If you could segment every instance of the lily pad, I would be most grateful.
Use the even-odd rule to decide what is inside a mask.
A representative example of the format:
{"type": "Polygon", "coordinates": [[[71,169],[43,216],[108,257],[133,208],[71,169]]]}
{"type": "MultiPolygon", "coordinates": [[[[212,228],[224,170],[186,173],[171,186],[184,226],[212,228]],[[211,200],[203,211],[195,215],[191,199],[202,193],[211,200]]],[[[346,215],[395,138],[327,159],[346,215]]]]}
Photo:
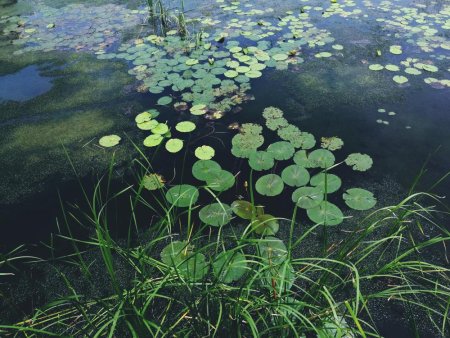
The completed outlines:
{"type": "Polygon", "coordinates": [[[337,176],[336,175],[327,173],[327,174],[323,173],[319,173],[311,178],[310,183],[312,186],[317,187],[325,194],[325,193],[330,194],[336,191],[341,187],[342,183],[341,179],[337,176]],[[325,183],[326,180],[326,185],[325,183]]]}
{"type": "Polygon", "coordinates": [[[274,235],[278,232],[279,228],[279,223],[277,219],[273,216],[269,214],[265,214],[257,216],[253,221],[252,220],[251,226],[254,232],[260,235],[266,236],[270,235],[274,235]]]}
{"type": "Polygon", "coordinates": [[[294,187],[300,187],[305,185],[309,182],[310,178],[310,174],[309,173],[304,167],[299,165],[294,164],[285,168],[282,172],[281,176],[283,181],[288,185],[294,187]]]}
{"type": "Polygon", "coordinates": [[[117,135],[111,134],[113,135],[108,135],[104,136],[99,139],[99,144],[103,147],[113,147],[119,144],[121,137],[117,135]]]}
{"type": "Polygon", "coordinates": [[[358,188],[350,188],[343,194],[343,198],[346,204],[351,208],[357,210],[366,210],[370,209],[375,206],[377,201],[372,192],[364,189],[358,188]]]}
{"type": "Polygon", "coordinates": [[[175,138],[174,138],[167,141],[165,147],[168,152],[172,153],[176,153],[180,151],[183,147],[183,140],[175,138]]]}
{"type": "Polygon", "coordinates": [[[137,127],[142,130],[151,130],[155,128],[159,124],[157,120],[149,120],[137,124],[137,127]]]}
{"type": "Polygon", "coordinates": [[[206,145],[202,145],[204,146],[197,147],[195,151],[195,155],[198,159],[203,160],[209,160],[214,157],[215,153],[215,150],[211,147],[206,145]]]}
{"type": "Polygon", "coordinates": [[[309,163],[315,166],[316,167],[323,168],[323,169],[331,167],[333,165],[335,161],[335,157],[331,151],[324,149],[318,149],[313,151],[309,154],[308,159],[309,163]]]}
{"type": "Polygon", "coordinates": [[[235,182],[235,178],[231,172],[224,170],[218,170],[210,173],[206,179],[206,182],[209,188],[213,190],[221,192],[229,189],[233,186],[235,182]]]}
{"type": "Polygon", "coordinates": [[[201,221],[208,225],[219,227],[229,223],[232,217],[232,211],[229,205],[222,203],[214,203],[204,206],[199,212],[199,217],[201,221]]]}
{"type": "Polygon", "coordinates": [[[285,261],[280,264],[274,265],[271,264],[271,267],[264,272],[265,276],[266,282],[272,292],[274,291],[278,294],[284,293],[291,288],[295,280],[295,271],[292,265],[287,261],[285,261]]]}
{"type": "Polygon", "coordinates": [[[258,171],[267,170],[272,168],[274,164],[274,159],[272,154],[264,151],[255,151],[250,154],[249,159],[249,164],[251,168],[258,171]]]}
{"type": "Polygon", "coordinates": [[[310,220],[318,224],[329,226],[341,224],[344,218],[341,210],[335,205],[327,201],[322,201],[319,205],[313,208],[307,209],[307,214],[310,220]]]}
{"type": "Polygon", "coordinates": [[[379,64],[371,64],[370,66],[369,64],[369,69],[375,71],[379,71],[385,68],[383,67],[385,66],[383,66],[379,64]]]}
{"type": "Polygon", "coordinates": [[[187,133],[191,132],[196,129],[196,126],[193,122],[189,121],[181,121],[183,122],[179,122],[175,127],[176,130],[183,133],[187,133]]]}
{"type": "Polygon", "coordinates": [[[169,96],[164,96],[159,99],[158,98],[157,104],[160,105],[167,105],[171,103],[172,102],[172,98],[169,96]]]}
{"type": "Polygon", "coordinates": [[[328,150],[333,151],[341,149],[343,147],[344,143],[339,137],[322,137],[321,140],[321,147],[328,150]]]}
{"type": "Polygon", "coordinates": [[[406,76],[397,75],[393,77],[393,81],[399,84],[403,84],[407,82],[408,82],[408,78],[404,77],[406,76]]]}
{"type": "Polygon", "coordinates": [[[241,218],[251,220],[256,213],[256,209],[253,205],[253,204],[248,201],[242,200],[235,200],[231,205],[231,207],[234,213],[241,218]]]}
{"type": "Polygon", "coordinates": [[[281,240],[273,236],[269,236],[265,238],[258,240],[258,245],[259,253],[263,261],[267,264],[279,264],[287,259],[287,249],[285,245],[281,240]]]}
{"type": "Polygon", "coordinates": [[[149,147],[154,147],[159,145],[162,141],[163,140],[163,136],[161,135],[153,134],[145,138],[143,142],[144,146],[149,147]]]}
{"type": "Polygon", "coordinates": [[[317,206],[324,200],[324,196],[323,192],[320,188],[314,187],[300,187],[293,192],[292,197],[292,201],[299,207],[304,209],[308,209],[313,208],[317,206]]]}
{"type": "Polygon", "coordinates": [[[169,128],[167,124],[163,123],[158,123],[151,131],[153,134],[162,135],[166,134],[169,130],[169,128]]]}
{"type": "Polygon", "coordinates": [[[291,158],[294,154],[295,153],[295,149],[293,145],[289,142],[284,141],[281,141],[270,144],[267,149],[267,152],[272,154],[273,158],[279,161],[282,160],[287,160],[291,158]]]}
{"type": "Polygon", "coordinates": [[[154,174],[149,174],[144,176],[142,180],[142,185],[148,190],[152,191],[157,190],[163,187],[165,182],[162,176],[157,174],[152,173],[154,174]]]}
{"type": "Polygon", "coordinates": [[[189,257],[193,255],[193,246],[189,245],[187,241],[174,241],[169,244],[163,248],[160,255],[163,263],[169,266],[176,266],[184,261],[189,257]]]}
{"type": "Polygon", "coordinates": [[[169,189],[166,193],[166,198],[168,202],[178,207],[188,207],[195,204],[197,201],[199,196],[199,192],[197,188],[191,185],[185,184],[180,184],[182,185],[177,185],[169,189]]]}
{"type": "Polygon", "coordinates": [[[352,153],[346,158],[345,163],[349,166],[351,166],[353,170],[360,171],[366,171],[371,168],[373,164],[373,160],[372,159],[369,155],[358,153],[352,153]]]}
{"type": "Polygon", "coordinates": [[[212,160],[197,160],[192,167],[192,173],[195,178],[199,180],[205,181],[212,176],[210,174],[216,171],[220,171],[222,169],[220,165],[216,162],[212,160]]]}
{"type": "Polygon", "coordinates": [[[284,188],[284,184],[283,181],[280,176],[279,176],[275,174],[269,174],[263,176],[258,179],[255,185],[256,191],[260,194],[266,196],[275,196],[280,195],[284,188]]]}
{"type": "Polygon", "coordinates": [[[224,283],[230,283],[239,280],[243,276],[247,269],[247,264],[245,256],[241,252],[237,251],[225,251],[217,256],[213,263],[213,271],[218,280],[224,283]]]}
{"type": "Polygon", "coordinates": [[[389,48],[390,53],[397,55],[403,54],[402,53],[402,47],[398,45],[394,45],[390,46],[390,50],[389,48]]]}

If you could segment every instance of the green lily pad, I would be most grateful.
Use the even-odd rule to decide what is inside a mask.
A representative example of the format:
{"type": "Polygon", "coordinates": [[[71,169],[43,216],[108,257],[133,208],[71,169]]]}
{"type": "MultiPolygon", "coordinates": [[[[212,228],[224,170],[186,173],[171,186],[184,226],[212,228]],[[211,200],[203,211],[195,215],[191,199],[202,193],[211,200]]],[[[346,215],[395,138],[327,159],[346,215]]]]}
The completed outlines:
{"type": "Polygon", "coordinates": [[[340,209],[335,205],[327,201],[322,201],[319,205],[313,208],[307,209],[307,214],[310,220],[318,224],[329,226],[341,224],[344,218],[344,217],[340,209]]]}
{"type": "Polygon", "coordinates": [[[191,66],[195,65],[199,63],[199,60],[197,59],[187,59],[185,62],[186,65],[191,66]]]}
{"type": "Polygon", "coordinates": [[[152,191],[157,190],[163,187],[164,185],[164,181],[161,175],[155,174],[148,174],[143,177],[142,181],[142,185],[148,190],[152,191]]]}
{"type": "Polygon", "coordinates": [[[245,73],[245,77],[246,76],[249,78],[258,78],[262,76],[262,72],[261,72],[257,70],[249,70],[249,71],[245,73]]]}
{"type": "Polygon", "coordinates": [[[311,178],[310,182],[311,186],[318,187],[324,193],[330,194],[336,191],[341,187],[342,183],[341,179],[337,176],[336,175],[327,173],[327,174],[323,173],[319,173],[311,178]],[[325,183],[326,180],[326,185],[325,183]]]}
{"type": "Polygon", "coordinates": [[[225,251],[217,256],[213,263],[213,271],[218,280],[224,283],[230,283],[239,280],[243,276],[247,269],[247,264],[245,256],[241,252],[237,251],[225,251]]]}
{"type": "Polygon", "coordinates": [[[295,149],[293,145],[289,142],[284,141],[281,141],[270,144],[267,149],[267,152],[272,154],[274,159],[279,160],[277,161],[283,160],[287,160],[291,158],[294,154],[295,153],[295,149]]]}
{"type": "Polygon", "coordinates": [[[343,140],[338,137],[322,137],[321,140],[321,147],[328,150],[333,151],[338,150],[342,148],[344,144],[343,140]]]}
{"type": "Polygon", "coordinates": [[[263,261],[267,264],[279,264],[287,259],[287,249],[285,245],[281,240],[277,238],[272,236],[268,236],[263,239],[258,240],[258,245],[259,253],[263,261]]]}
{"type": "Polygon", "coordinates": [[[208,225],[219,227],[229,223],[232,217],[232,211],[229,205],[222,203],[214,203],[204,206],[199,212],[199,217],[202,222],[208,225]]]}
{"type": "Polygon", "coordinates": [[[385,68],[383,67],[385,66],[383,66],[379,64],[371,64],[370,66],[369,64],[369,69],[375,71],[379,71],[385,68]]]}
{"type": "Polygon", "coordinates": [[[345,163],[349,166],[351,166],[353,170],[360,171],[366,171],[371,168],[373,164],[373,160],[372,159],[369,155],[365,154],[357,153],[352,153],[346,158],[345,163]]]}
{"type": "Polygon", "coordinates": [[[149,147],[154,147],[159,145],[162,141],[164,136],[156,134],[152,134],[145,138],[143,142],[144,146],[149,147]]]}
{"type": "Polygon", "coordinates": [[[264,273],[267,284],[272,292],[274,291],[278,294],[282,294],[291,289],[296,277],[294,267],[287,261],[285,261],[280,264],[273,265],[268,269],[266,269],[264,273]]]}
{"type": "Polygon", "coordinates": [[[221,192],[229,189],[233,186],[235,182],[235,178],[231,172],[224,170],[218,170],[210,173],[206,179],[206,182],[209,188],[213,190],[221,192]]]}
{"type": "Polygon", "coordinates": [[[309,154],[308,159],[309,163],[315,166],[316,167],[323,168],[323,169],[331,167],[333,165],[335,161],[335,157],[331,151],[324,149],[318,149],[313,151],[309,154]]]}
{"type": "Polygon", "coordinates": [[[254,232],[260,235],[266,236],[270,235],[274,235],[278,232],[279,228],[279,223],[277,219],[273,216],[269,214],[262,214],[264,215],[259,215],[251,222],[251,226],[254,232]]]}
{"type": "Polygon", "coordinates": [[[256,191],[260,194],[266,196],[275,196],[280,195],[284,188],[284,184],[280,176],[279,176],[275,174],[269,174],[263,176],[258,179],[255,185],[256,191]]]}
{"type": "Polygon", "coordinates": [[[162,135],[166,134],[169,130],[169,127],[164,123],[158,123],[151,131],[153,134],[162,135]]]}
{"type": "Polygon", "coordinates": [[[150,120],[153,118],[151,113],[147,111],[141,113],[137,115],[136,114],[135,121],[138,124],[149,121],[150,120]]]}
{"type": "Polygon", "coordinates": [[[180,151],[183,147],[183,140],[175,138],[174,138],[167,141],[165,147],[168,152],[172,153],[176,153],[180,151]]]}
{"type": "Polygon", "coordinates": [[[282,172],[281,176],[283,181],[288,185],[294,187],[300,187],[305,185],[309,182],[310,178],[310,174],[309,173],[304,167],[299,165],[294,164],[285,168],[282,172]]]}
{"type": "Polygon", "coordinates": [[[215,150],[211,147],[206,145],[202,145],[204,146],[197,147],[195,151],[195,155],[198,159],[203,160],[209,160],[214,157],[215,153],[215,150]]]}
{"type": "Polygon", "coordinates": [[[316,166],[310,162],[308,158],[308,156],[305,150],[299,150],[294,154],[294,158],[293,159],[296,164],[306,168],[312,168],[316,166]]]}
{"type": "Polygon", "coordinates": [[[164,247],[160,254],[163,263],[169,266],[176,266],[183,262],[189,257],[193,255],[193,246],[189,245],[187,241],[174,241],[164,247]]]}
{"type": "Polygon", "coordinates": [[[142,130],[151,130],[155,128],[159,124],[158,121],[154,120],[149,120],[137,124],[137,127],[142,130]]]}
{"type": "Polygon", "coordinates": [[[113,147],[119,144],[121,137],[117,135],[111,134],[113,135],[108,135],[104,136],[99,139],[99,144],[104,147],[113,147]]]}
{"type": "Polygon", "coordinates": [[[308,209],[313,208],[319,205],[324,199],[324,195],[321,189],[316,187],[300,187],[293,192],[292,197],[292,201],[299,207],[304,209],[308,209]]]}
{"type": "Polygon", "coordinates": [[[225,77],[230,78],[234,78],[238,76],[240,74],[237,71],[233,70],[229,70],[225,72],[224,75],[225,77]]]}
{"type": "Polygon", "coordinates": [[[393,77],[393,81],[399,84],[403,84],[407,82],[408,82],[408,78],[404,77],[406,76],[397,75],[393,77]]]}
{"type": "Polygon", "coordinates": [[[196,129],[196,125],[193,122],[189,121],[184,121],[177,123],[177,125],[175,127],[176,130],[183,133],[187,133],[191,132],[196,129]]]}
{"type": "Polygon", "coordinates": [[[350,188],[343,194],[343,198],[346,204],[351,208],[357,210],[366,210],[370,209],[375,206],[377,201],[372,192],[364,189],[358,188],[350,188]]]}
{"type": "Polygon", "coordinates": [[[253,204],[248,201],[242,200],[235,200],[231,205],[231,207],[234,213],[241,218],[246,219],[252,219],[254,214],[256,214],[256,209],[253,205],[253,204]]]}
{"type": "Polygon", "coordinates": [[[255,151],[250,154],[249,159],[249,164],[251,168],[258,171],[267,170],[273,167],[274,163],[274,160],[273,155],[267,152],[263,151],[255,151]]]}
{"type": "Polygon", "coordinates": [[[212,172],[219,171],[222,169],[220,165],[216,162],[212,160],[197,160],[192,167],[192,173],[195,178],[199,180],[205,181],[209,178],[210,178],[212,172]]]}
{"type": "Polygon", "coordinates": [[[207,108],[205,104],[198,104],[191,107],[190,111],[192,115],[201,115],[206,114],[207,110],[207,108]]]}
{"type": "Polygon", "coordinates": [[[182,185],[177,185],[169,189],[166,193],[166,198],[168,202],[178,207],[188,207],[195,204],[197,201],[199,196],[199,192],[197,188],[191,185],[181,184],[182,185]]]}
{"type": "Polygon", "coordinates": [[[390,53],[397,55],[403,54],[402,53],[402,47],[398,45],[394,45],[390,46],[390,50],[389,48],[390,53]]]}
{"type": "Polygon", "coordinates": [[[272,59],[276,61],[283,61],[288,59],[288,55],[287,54],[283,54],[279,53],[280,54],[276,54],[272,56],[272,59]]]}
{"type": "Polygon", "coordinates": [[[172,102],[172,98],[169,96],[164,96],[159,99],[158,98],[157,104],[160,105],[168,105],[172,102]]]}

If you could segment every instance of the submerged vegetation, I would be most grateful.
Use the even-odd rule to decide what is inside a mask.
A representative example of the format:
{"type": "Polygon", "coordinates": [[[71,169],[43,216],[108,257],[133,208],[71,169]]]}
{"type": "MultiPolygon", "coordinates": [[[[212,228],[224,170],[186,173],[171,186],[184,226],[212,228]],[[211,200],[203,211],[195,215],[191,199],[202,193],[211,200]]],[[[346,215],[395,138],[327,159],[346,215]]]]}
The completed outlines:
{"type": "Polygon", "coordinates": [[[217,0],[212,2],[147,0],[134,6],[101,0],[94,5],[76,1],[53,6],[46,1],[0,16],[0,75],[20,75],[20,70],[31,65],[52,83],[47,89],[21,101],[0,95],[0,155],[3,160],[0,204],[13,203],[55,184],[76,177],[81,187],[81,198],[66,199],[60,194],[61,214],[56,217],[57,232],[41,248],[49,249],[42,261],[26,253],[23,245],[0,256],[0,308],[0,335],[35,337],[47,336],[102,337],[228,336],[245,337],[385,337],[389,322],[399,327],[399,335],[435,337],[448,335],[450,300],[448,204],[434,189],[446,183],[447,173],[430,189],[419,192],[418,183],[425,174],[423,168],[409,190],[375,185],[391,171],[406,177],[411,160],[417,164],[419,152],[379,167],[386,155],[423,148],[429,153],[432,142],[449,142],[440,135],[446,124],[435,119],[430,134],[421,120],[408,117],[408,107],[417,104],[424,122],[432,99],[438,108],[447,107],[450,64],[449,48],[450,7],[447,3],[436,9],[419,4],[363,0],[283,2],[279,3],[217,0]],[[409,131],[416,128],[428,142],[413,144],[409,131]],[[413,97],[424,91],[429,94],[425,105],[413,97]],[[359,111],[373,114],[365,121],[359,111]],[[409,102],[402,110],[394,104],[409,102]],[[397,135],[393,143],[386,133],[397,135]],[[84,178],[98,177],[94,184],[84,178]]]}

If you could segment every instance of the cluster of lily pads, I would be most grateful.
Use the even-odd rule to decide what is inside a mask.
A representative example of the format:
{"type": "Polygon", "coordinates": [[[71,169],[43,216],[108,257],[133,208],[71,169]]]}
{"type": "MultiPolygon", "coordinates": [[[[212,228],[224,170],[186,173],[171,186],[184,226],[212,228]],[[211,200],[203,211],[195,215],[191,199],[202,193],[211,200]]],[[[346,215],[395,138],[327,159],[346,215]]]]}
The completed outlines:
{"type": "Polygon", "coordinates": [[[13,32],[19,33],[19,39],[13,39],[13,43],[24,46],[13,53],[17,55],[33,51],[74,50],[92,51],[98,53],[104,53],[106,49],[119,41],[120,36],[118,32],[135,27],[141,23],[147,12],[143,10],[130,10],[123,5],[111,4],[96,6],[87,6],[83,4],[70,4],[61,8],[54,8],[43,5],[35,6],[35,13],[25,18],[17,17],[17,20],[8,19],[9,24],[2,30],[6,34],[13,32]]]}

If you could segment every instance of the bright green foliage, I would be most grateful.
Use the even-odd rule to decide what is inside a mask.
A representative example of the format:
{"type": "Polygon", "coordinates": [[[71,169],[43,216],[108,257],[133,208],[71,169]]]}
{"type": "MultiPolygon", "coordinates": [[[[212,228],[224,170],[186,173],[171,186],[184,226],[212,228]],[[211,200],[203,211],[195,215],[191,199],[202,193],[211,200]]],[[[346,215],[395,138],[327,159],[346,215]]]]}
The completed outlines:
{"type": "Polygon", "coordinates": [[[214,226],[218,227],[227,224],[231,219],[232,215],[232,211],[229,205],[222,203],[214,203],[204,206],[199,212],[199,217],[201,221],[208,225],[214,226]]]}
{"type": "Polygon", "coordinates": [[[313,208],[307,209],[307,214],[310,220],[318,224],[329,226],[337,225],[343,222],[344,217],[340,209],[335,205],[327,201],[322,201],[319,205],[313,208]]]}
{"type": "Polygon", "coordinates": [[[300,187],[293,192],[292,197],[293,202],[299,207],[305,209],[309,209],[317,206],[324,200],[324,195],[321,189],[316,187],[300,187]]]}
{"type": "Polygon", "coordinates": [[[343,194],[343,198],[346,204],[351,208],[357,210],[366,210],[370,209],[374,207],[377,201],[372,192],[364,189],[358,188],[350,188],[343,194]]]}
{"type": "Polygon", "coordinates": [[[284,182],[285,183],[290,186],[295,187],[300,187],[305,185],[309,182],[310,178],[310,174],[309,173],[304,167],[299,165],[294,164],[285,168],[282,172],[281,176],[284,182]]]}
{"type": "Polygon", "coordinates": [[[166,197],[167,201],[175,206],[180,207],[188,207],[195,204],[197,202],[199,195],[197,188],[191,185],[183,184],[181,185],[177,185],[169,189],[166,193],[166,197]]]}
{"type": "Polygon", "coordinates": [[[257,192],[262,195],[267,196],[275,196],[281,194],[284,188],[284,184],[280,176],[279,176],[275,174],[267,174],[267,175],[260,177],[257,181],[255,187],[257,192]]]}

